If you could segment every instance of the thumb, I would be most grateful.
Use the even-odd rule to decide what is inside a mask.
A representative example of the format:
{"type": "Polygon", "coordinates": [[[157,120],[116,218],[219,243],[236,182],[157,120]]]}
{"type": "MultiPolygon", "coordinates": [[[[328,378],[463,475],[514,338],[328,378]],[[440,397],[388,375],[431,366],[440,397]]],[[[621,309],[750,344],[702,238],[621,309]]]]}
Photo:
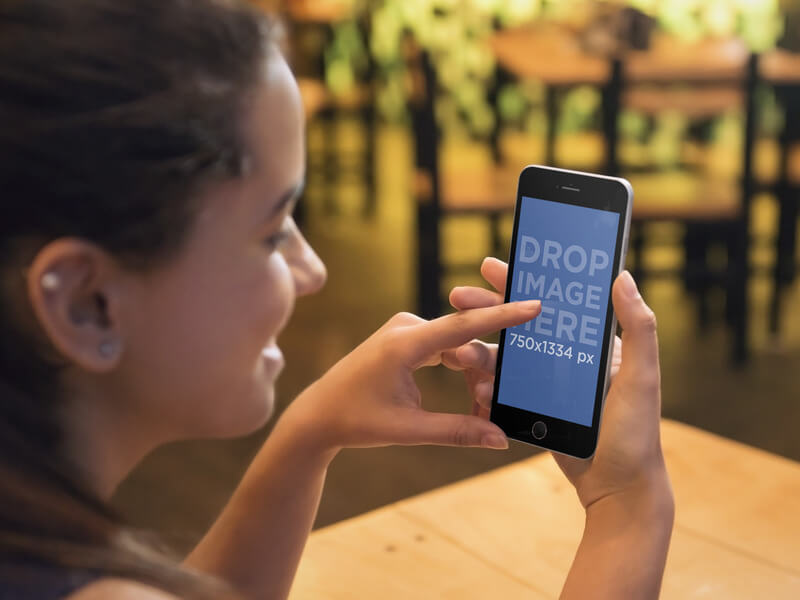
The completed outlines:
{"type": "Polygon", "coordinates": [[[622,370],[637,379],[644,377],[650,379],[655,377],[656,386],[658,382],[658,349],[655,314],[645,303],[629,271],[623,271],[615,281],[612,292],[613,305],[619,323],[623,330],[622,357],[622,370]]]}
{"type": "Polygon", "coordinates": [[[414,436],[417,443],[450,446],[473,447],[480,447],[496,449],[508,449],[508,441],[503,431],[494,424],[480,417],[460,414],[436,413],[426,413],[415,418],[414,429],[414,436]]]}

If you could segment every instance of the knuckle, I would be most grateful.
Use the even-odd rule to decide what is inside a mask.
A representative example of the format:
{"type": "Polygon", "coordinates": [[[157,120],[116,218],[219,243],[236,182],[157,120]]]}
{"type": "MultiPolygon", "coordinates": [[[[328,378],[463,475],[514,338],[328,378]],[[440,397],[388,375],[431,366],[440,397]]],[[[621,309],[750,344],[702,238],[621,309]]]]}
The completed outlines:
{"type": "Polygon", "coordinates": [[[479,340],[473,340],[470,344],[475,350],[477,352],[478,360],[478,365],[484,368],[489,368],[493,355],[492,348],[487,344],[479,340]]]}
{"type": "Polygon", "coordinates": [[[470,429],[467,423],[463,420],[461,420],[452,431],[451,438],[452,443],[457,446],[466,446],[471,445],[472,437],[470,429]]]}
{"type": "Polygon", "coordinates": [[[403,326],[414,325],[425,321],[424,319],[408,311],[402,311],[395,314],[390,318],[389,323],[394,326],[403,326]]]}
{"type": "Polygon", "coordinates": [[[493,393],[494,387],[494,379],[484,382],[481,387],[479,393],[476,394],[477,398],[476,399],[481,406],[486,409],[490,409],[491,407],[493,393]]]}
{"type": "Polygon", "coordinates": [[[654,312],[648,307],[646,307],[639,319],[639,324],[642,330],[648,333],[655,333],[657,330],[657,318],[654,312]]]}
{"type": "Polygon", "coordinates": [[[484,353],[485,343],[478,339],[473,339],[465,344],[467,347],[474,348],[475,352],[481,355],[484,353]]]}

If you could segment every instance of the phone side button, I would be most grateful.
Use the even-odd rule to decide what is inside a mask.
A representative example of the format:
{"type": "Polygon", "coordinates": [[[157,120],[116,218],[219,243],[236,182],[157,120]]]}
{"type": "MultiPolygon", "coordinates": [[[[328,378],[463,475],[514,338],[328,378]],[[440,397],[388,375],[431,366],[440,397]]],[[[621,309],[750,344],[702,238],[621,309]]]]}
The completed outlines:
{"type": "Polygon", "coordinates": [[[532,434],[535,439],[540,440],[544,438],[547,434],[547,427],[545,423],[541,421],[536,421],[532,427],[532,434]]]}

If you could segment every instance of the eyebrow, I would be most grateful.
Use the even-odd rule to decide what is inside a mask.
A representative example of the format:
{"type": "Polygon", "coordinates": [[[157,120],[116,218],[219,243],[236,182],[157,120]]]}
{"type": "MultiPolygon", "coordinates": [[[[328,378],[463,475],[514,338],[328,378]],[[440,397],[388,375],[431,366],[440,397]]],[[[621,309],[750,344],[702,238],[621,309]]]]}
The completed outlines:
{"type": "Polygon", "coordinates": [[[283,211],[289,204],[301,195],[306,181],[302,180],[282,193],[278,201],[270,213],[265,220],[270,221],[283,211]]]}

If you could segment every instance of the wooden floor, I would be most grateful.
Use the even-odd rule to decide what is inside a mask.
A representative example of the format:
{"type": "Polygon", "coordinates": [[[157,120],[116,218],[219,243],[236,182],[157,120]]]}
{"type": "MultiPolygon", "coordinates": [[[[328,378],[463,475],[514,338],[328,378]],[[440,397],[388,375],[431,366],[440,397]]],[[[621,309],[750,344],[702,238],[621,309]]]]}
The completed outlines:
{"type": "MultiPolygon", "coordinates": [[[[363,187],[356,178],[328,188],[313,172],[309,176],[305,232],[329,268],[329,283],[319,295],[299,300],[295,315],[279,341],[288,361],[278,386],[279,409],[286,406],[296,394],[397,311],[413,309],[413,208],[408,191],[410,158],[409,140],[402,130],[388,129],[381,134],[378,151],[380,161],[377,213],[373,219],[362,218],[363,187]],[[331,215],[323,206],[333,193],[338,210],[331,215]]],[[[786,319],[780,339],[770,339],[766,332],[767,299],[770,290],[767,279],[756,279],[751,287],[753,357],[746,369],[732,370],[727,362],[729,341],[719,314],[706,332],[697,330],[694,308],[676,279],[645,283],[642,291],[658,316],[662,359],[664,415],[800,461],[800,375],[800,292],[793,289],[787,302],[786,319]]],[[[189,547],[210,523],[228,497],[247,464],[267,434],[269,427],[247,438],[230,441],[180,443],[163,449],[150,456],[121,487],[114,502],[138,525],[159,530],[180,550],[189,547]]],[[[536,450],[516,443],[506,452],[421,447],[344,451],[332,465],[317,522],[318,527],[534,454],[536,450]]],[[[418,375],[425,405],[435,410],[462,411],[468,406],[464,385],[457,375],[431,368],[418,375]]],[[[484,247],[487,234],[479,223],[464,223],[445,230],[448,255],[480,263],[481,255],[470,256],[463,250],[484,247]]],[[[756,201],[756,230],[769,237],[775,204],[766,196],[756,201]]],[[[771,260],[768,250],[757,250],[756,260],[766,264],[771,260]]],[[[676,258],[668,249],[652,259],[667,262],[676,258]]]]}

